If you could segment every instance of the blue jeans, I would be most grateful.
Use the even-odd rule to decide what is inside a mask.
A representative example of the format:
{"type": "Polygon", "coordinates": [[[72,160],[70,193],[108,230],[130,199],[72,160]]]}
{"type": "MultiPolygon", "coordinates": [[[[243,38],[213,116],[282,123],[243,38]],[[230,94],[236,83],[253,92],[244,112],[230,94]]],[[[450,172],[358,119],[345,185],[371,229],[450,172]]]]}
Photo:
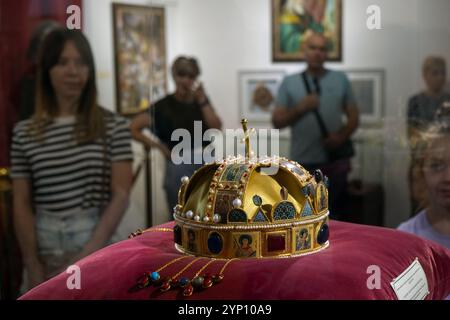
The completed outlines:
{"type": "Polygon", "coordinates": [[[36,231],[38,254],[44,264],[47,276],[52,276],[61,271],[75,256],[81,252],[86,244],[91,238],[93,233],[99,222],[101,210],[99,208],[79,209],[63,212],[51,212],[37,208],[36,213],[36,231]]]}

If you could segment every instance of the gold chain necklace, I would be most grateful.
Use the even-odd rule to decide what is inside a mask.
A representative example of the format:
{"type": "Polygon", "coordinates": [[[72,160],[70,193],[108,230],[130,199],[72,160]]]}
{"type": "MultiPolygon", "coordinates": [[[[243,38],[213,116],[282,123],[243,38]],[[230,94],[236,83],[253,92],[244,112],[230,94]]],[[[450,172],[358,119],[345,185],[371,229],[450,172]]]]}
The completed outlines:
{"type": "Polygon", "coordinates": [[[152,232],[173,232],[173,229],[167,228],[151,228],[144,230],[138,229],[134,232],[133,232],[127,237],[130,239],[131,239],[143,234],[143,233],[152,232]]]}
{"type": "Polygon", "coordinates": [[[203,271],[215,261],[225,261],[221,259],[209,259],[194,275],[191,280],[189,277],[180,277],[183,273],[202,258],[196,258],[191,261],[175,274],[171,277],[167,277],[162,280],[161,277],[160,272],[169,266],[189,256],[181,256],[170,261],[155,271],[149,272],[145,272],[142,276],[137,279],[137,284],[134,286],[140,289],[144,289],[152,284],[157,287],[161,292],[165,292],[173,288],[181,288],[183,296],[187,297],[192,295],[194,290],[199,290],[206,289],[222,281],[224,277],[224,272],[227,267],[234,259],[227,260],[218,273],[212,276],[208,273],[202,274],[203,271]]]}

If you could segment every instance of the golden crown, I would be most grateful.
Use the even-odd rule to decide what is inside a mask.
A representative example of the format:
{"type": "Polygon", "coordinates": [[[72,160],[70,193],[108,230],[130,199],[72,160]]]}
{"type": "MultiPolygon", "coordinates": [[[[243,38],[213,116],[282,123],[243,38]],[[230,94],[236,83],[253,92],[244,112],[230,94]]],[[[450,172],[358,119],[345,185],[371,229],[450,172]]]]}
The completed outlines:
{"type": "Polygon", "coordinates": [[[232,157],[206,165],[195,172],[191,178],[183,176],[178,195],[178,204],[174,209],[174,239],[177,250],[187,254],[222,259],[242,258],[283,257],[300,256],[317,252],[327,247],[329,243],[327,178],[318,169],[312,175],[298,163],[278,156],[258,158],[252,156],[246,119],[242,120],[246,150],[245,156],[232,157]],[[266,173],[268,168],[277,169],[271,174],[266,173]]]}

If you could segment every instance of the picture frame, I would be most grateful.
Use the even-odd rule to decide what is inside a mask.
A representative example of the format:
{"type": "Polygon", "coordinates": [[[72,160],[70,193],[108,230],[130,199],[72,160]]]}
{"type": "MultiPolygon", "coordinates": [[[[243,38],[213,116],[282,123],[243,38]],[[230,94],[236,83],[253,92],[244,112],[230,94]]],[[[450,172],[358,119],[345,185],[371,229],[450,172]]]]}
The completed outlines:
{"type": "Polygon", "coordinates": [[[312,32],[322,33],[329,39],[328,46],[328,61],[342,61],[342,0],[323,0],[309,1],[310,4],[306,5],[299,0],[272,0],[272,58],[273,62],[288,62],[305,61],[303,45],[312,32]]]}
{"type": "Polygon", "coordinates": [[[384,115],[384,85],[385,73],[383,69],[369,69],[367,70],[349,70],[345,71],[346,75],[348,76],[357,105],[360,112],[360,117],[361,125],[368,127],[381,125],[384,115]]]}
{"type": "Polygon", "coordinates": [[[163,7],[155,7],[112,3],[113,15],[113,37],[114,45],[115,67],[116,108],[118,113],[124,116],[132,116],[149,108],[152,103],[165,96],[167,92],[166,57],[165,22],[165,11],[163,7]]]}
{"type": "Polygon", "coordinates": [[[238,75],[240,107],[241,117],[245,118],[250,121],[266,125],[270,125],[272,112],[275,107],[275,100],[280,85],[286,73],[282,70],[275,70],[261,71],[249,70],[247,71],[240,71],[238,75]]]}

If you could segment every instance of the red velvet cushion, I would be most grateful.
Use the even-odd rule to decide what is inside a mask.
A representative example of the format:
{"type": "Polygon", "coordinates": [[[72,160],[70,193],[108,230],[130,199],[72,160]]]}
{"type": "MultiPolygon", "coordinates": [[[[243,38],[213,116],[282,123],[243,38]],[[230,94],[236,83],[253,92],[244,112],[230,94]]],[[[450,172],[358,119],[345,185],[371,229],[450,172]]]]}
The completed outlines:
{"type": "MultiPolygon", "coordinates": [[[[149,232],[135,238],[117,243],[99,251],[82,260],[77,264],[81,270],[81,289],[68,290],[66,284],[69,274],[63,273],[28,292],[21,299],[196,299],[290,299],[397,299],[390,285],[391,281],[405,270],[417,256],[427,276],[430,293],[426,299],[442,299],[450,293],[450,250],[433,243],[409,234],[390,229],[357,225],[331,221],[330,226],[330,247],[322,252],[298,258],[280,259],[259,259],[235,260],[225,269],[223,281],[206,290],[197,292],[188,298],[183,297],[180,290],[171,290],[162,294],[155,287],[149,287],[137,292],[129,293],[128,289],[135,284],[136,279],[146,271],[153,271],[180,255],[174,248],[172,232],[149,232]],[[367,268],[372,265],[378,265],[381,270],[381,288],[372,290],[367,288],[367,268]]],[[[175,274],[187,260],[194,259],[190,257],[170,266],[161,272],[162,277],[175,274]]],[[[192,276],[205,263],[198,263],[186,271],[188,276],[192,276]]],[[[216,261],[207,270],[219,270],[224,262],[216,261]]],[[[159,227],[173,227],[172,222],[159,227]]]]}

